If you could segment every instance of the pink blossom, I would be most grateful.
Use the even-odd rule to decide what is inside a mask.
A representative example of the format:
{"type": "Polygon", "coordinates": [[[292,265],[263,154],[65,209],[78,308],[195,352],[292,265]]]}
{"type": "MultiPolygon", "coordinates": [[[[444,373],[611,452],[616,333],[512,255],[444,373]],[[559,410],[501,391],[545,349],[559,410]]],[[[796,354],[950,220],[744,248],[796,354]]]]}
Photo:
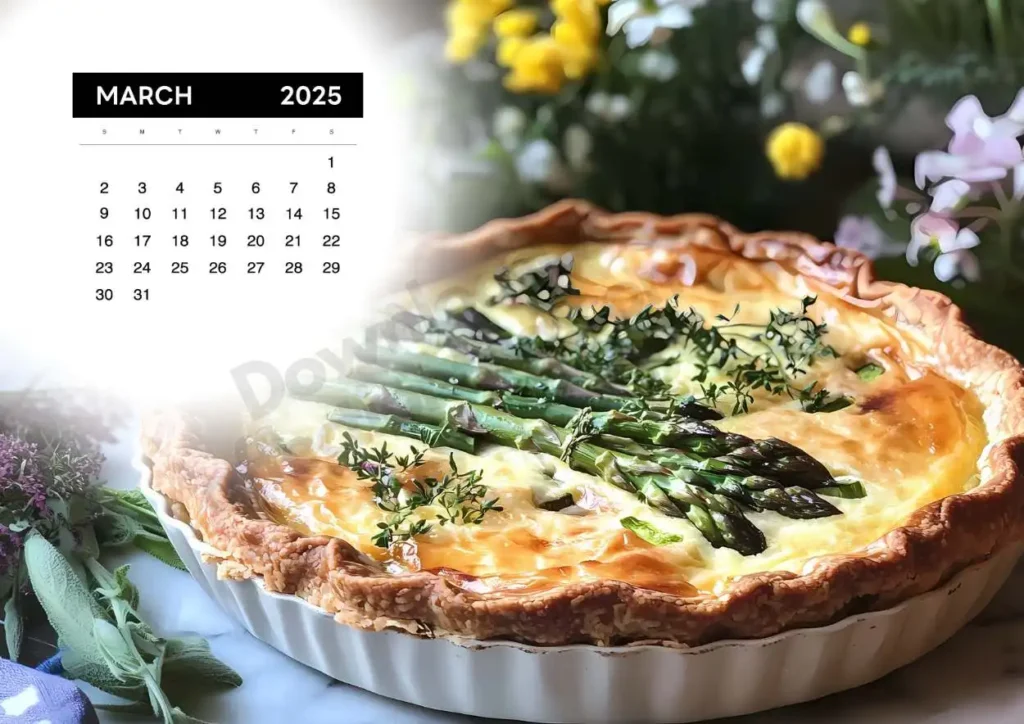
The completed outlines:
{"type": "Polygon", "coordinates": [[[906,245],[890,240],[885,233],[874,220],[867,216],[846,215],[840,221],[834,235],[834,243],[838,246],[858,251],[873,259],[888,256],[896,256],[902,253],[906,245]]]}
{"type": "Polygon", "coordinates": [[[915,218],[911,224],[911,240],[906,251],[907,260],[911,265],[916,265],[920,253],[924,248],[933,247],[943,254],[969,249],[978,245],[980,241],[976,233],[968,228],[960,228],[955,220],[943,215],[929,211],[915,218]]]}
{"type": "Polygon", "coordinates": [[[954,178],[973,183],[999,180],[1007,177],[1009,169],[1024,161],[1024,154],[1017,139],[1024,131],[1024,89],[1022,89],[1005,115],[994,118],[987,116],[975,96],[968,96],[957,102],[946,117],[946,124],[954,133],[947,152],[929,151],[919,154],[915,163],[915,180],[919,188],[924,188],[927,183],[945,178],[954,178]]]}

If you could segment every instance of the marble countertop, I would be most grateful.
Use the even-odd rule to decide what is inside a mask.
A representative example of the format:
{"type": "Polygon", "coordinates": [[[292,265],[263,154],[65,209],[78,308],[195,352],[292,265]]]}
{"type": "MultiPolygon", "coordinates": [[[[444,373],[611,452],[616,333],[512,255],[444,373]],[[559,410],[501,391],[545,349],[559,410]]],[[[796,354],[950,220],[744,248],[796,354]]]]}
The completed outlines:
{"type": "MultiPolygon", "coordinates": [[[[142,553],[130,552],[110,557],[110,564],[131,563],[131,576],[142,593],[141,610],[145,618],[164,635],[191,634],[206,637],[215,653],[239,672],[245,681],[239,689],[186,703],[189,713],[209,722],[281,722],[368,724],[385,721],[394,724],[484,721],[477,718],[447,714],[389,700],[333,680],[294,661],[249,635],[214,603],[187,574],[168,567],[142,553]]],[[[996,598],[978,618],[946,644],[915,663],[872,684],[805,704],[729,720],[737,724],[778,724],[795,721],[816,721],[827,717],[830,722],[969,722],[980,724],[1024,721],[1024,563],[1020,564],[996,598]]],[[[130,464],[131,449],[126,445],[110,449],[106,476],[110,484],[120,487],[134,487],[137,477],[130,464]]],[[[100,720],[121,724],[148,720],[103,714],[100,720]]],[[[103,694],[90,690],[98,701],[103,694]]]]}

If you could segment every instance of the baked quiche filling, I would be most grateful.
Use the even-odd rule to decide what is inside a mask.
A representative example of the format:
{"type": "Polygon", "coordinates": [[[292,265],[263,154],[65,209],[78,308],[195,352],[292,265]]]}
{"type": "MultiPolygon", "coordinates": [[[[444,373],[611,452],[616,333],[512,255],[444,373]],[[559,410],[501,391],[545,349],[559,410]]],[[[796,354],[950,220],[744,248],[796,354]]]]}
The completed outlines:
{"type": "Polygon", "coordinates": [[[499,256],[465,273],[400,295],[358,349],[350,375],[284,404],[269,417],[252,423],[242,470],[267,517],[303,533],[341,538],[395,574],[430,570],[475,595],[531,593],[575,582],[613,580],[682,596],[719,593],[737,576],[765,571],[801,572],[810,561],[826,555],[856,555],[929,502],[974,488],[987,438],[980,404],[973,394],[936,372],[930,344],[877,311],[820,290],[808,279],[710,249],[589,243],[524,249],[499,256]]]}

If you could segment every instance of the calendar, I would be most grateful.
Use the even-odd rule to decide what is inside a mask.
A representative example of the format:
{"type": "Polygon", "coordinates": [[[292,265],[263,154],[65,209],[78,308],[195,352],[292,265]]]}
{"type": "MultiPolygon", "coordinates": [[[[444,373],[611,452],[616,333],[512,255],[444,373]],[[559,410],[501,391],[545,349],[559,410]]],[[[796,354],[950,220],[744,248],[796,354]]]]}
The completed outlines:
{"type": "Polygon", "coordinates": [[[88,272],[80,275],[79,302],[101,306],[125,305],[150,306],[213,304],[219,299],[281,300],[291,293],[329,289],[361,241],[352,220],[359,216],[360,125],[363,113],[363,77],[357,73],[126,73],[75,73],[74,106],[81,168],[77,225],[84,238],[78,240],[88,272]]]}
{"type": "Polygon", "coordinates": [[[329,0],[284,4],[266,0],[180,0],[176,2],[15,0],[0,27],[0,57],[8,70],[0,75],[0,91],[11,103],[0,119],[4,232],[0,237],[0,350],[29,359],[42,380],[53,370],[76,383],[122,390],[149,404],[200,394],[207,385],[232,384],[231,370],[252,360],[266,361],[283,370],[346,334],[395,272],[395,247],[403,242],[400,190],[408,163],[407,117],[393,99],[387,47],[371,34],[369,3],[329,0]],[[40,55],[40,37],[55,49],[40,55]]]}

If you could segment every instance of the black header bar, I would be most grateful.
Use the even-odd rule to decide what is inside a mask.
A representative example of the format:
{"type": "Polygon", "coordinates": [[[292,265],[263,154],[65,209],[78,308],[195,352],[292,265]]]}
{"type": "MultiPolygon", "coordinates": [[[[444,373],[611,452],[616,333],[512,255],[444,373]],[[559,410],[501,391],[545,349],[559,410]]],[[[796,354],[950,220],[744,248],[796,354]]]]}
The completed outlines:
{"type": "Polygon", "coordinates": [[[73,73],[73,116],[77,118],[363,118],[363,73],[73,73]]]}

